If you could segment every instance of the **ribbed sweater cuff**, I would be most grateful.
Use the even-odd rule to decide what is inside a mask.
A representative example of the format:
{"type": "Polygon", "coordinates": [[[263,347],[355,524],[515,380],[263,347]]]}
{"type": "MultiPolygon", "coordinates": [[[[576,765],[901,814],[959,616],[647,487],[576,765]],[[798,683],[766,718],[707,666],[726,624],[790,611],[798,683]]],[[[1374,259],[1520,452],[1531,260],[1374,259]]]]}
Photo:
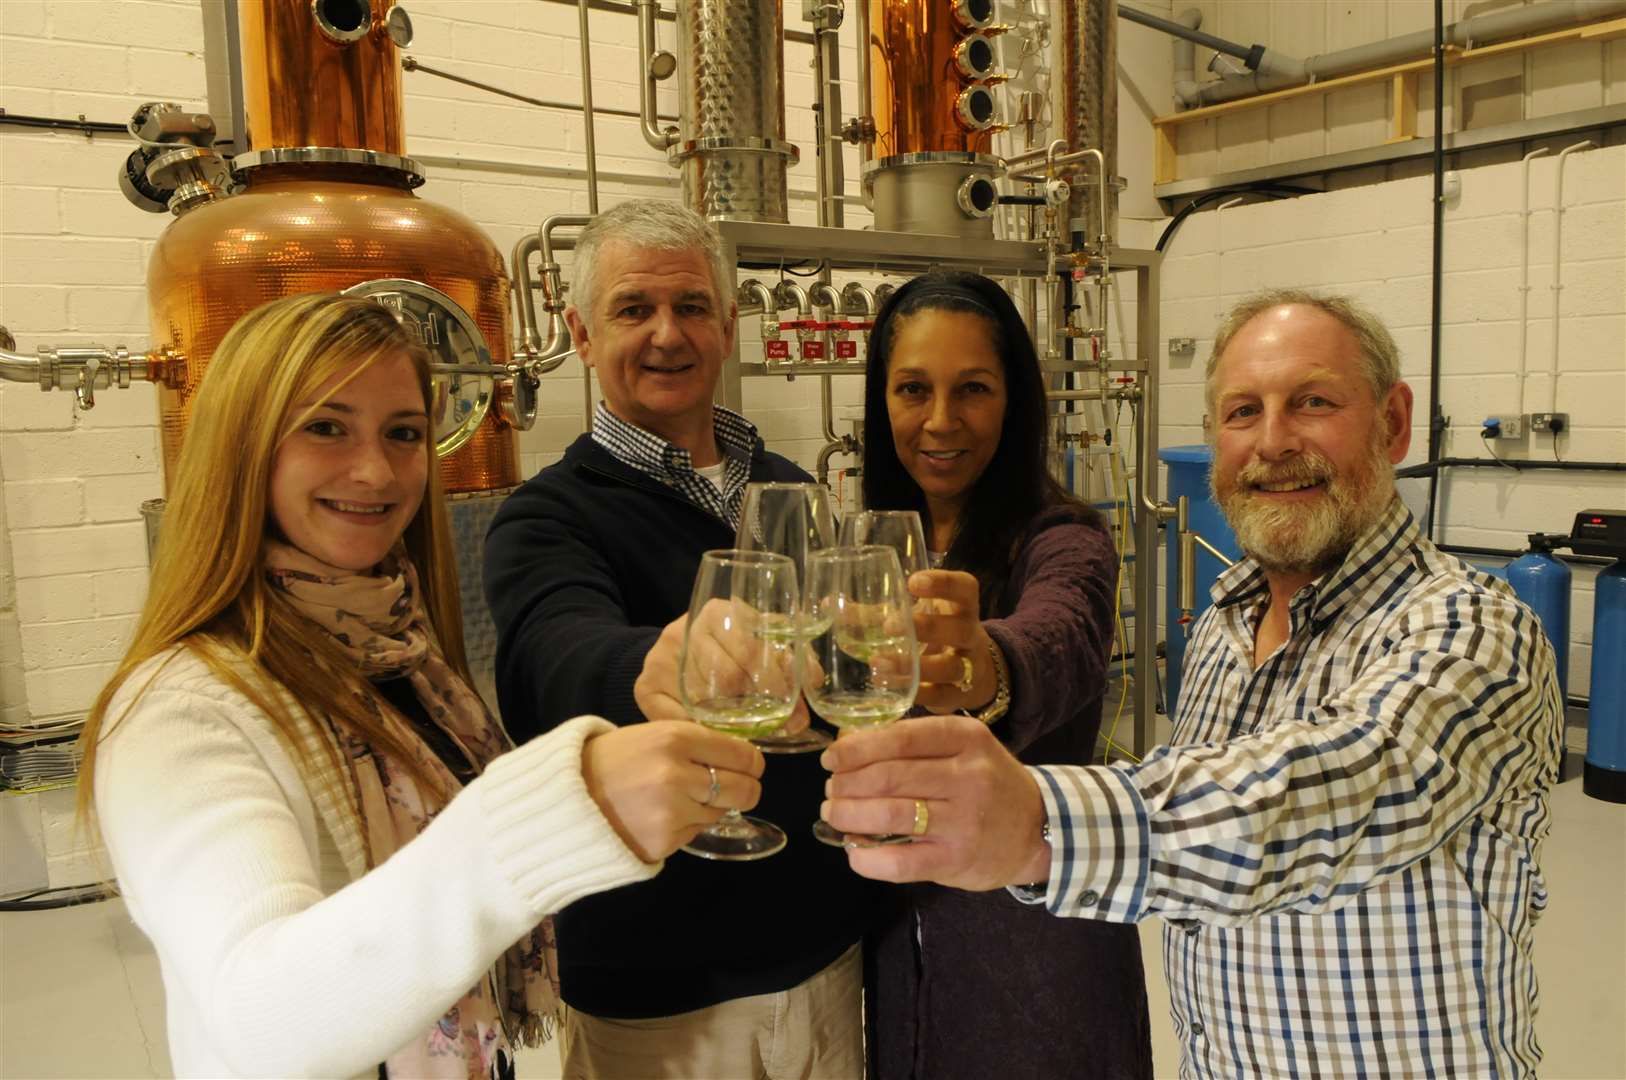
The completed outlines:
{"type": "Polygon", "coordinates": [[[481,805],[488,824],[489,843],[498,869],[539,916],[559,910],[582,896],[653,877],[662,865],[643,863],[623,842],[587,792],[581,770],[582,745],[590,737],[615,730],[607,720],[581,716],[493,761],[477,783],[482,787],[481,805]]]}

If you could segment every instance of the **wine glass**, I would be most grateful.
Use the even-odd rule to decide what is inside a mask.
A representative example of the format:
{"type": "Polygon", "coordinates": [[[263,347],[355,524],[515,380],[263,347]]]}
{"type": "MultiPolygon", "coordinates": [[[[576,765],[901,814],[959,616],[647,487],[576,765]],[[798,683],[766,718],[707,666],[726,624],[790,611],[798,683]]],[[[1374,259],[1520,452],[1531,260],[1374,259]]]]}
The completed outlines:
{"type": "MultiPolygon", "coordinates": [[[[836,539],[836,523],[828,487],[814,483],[758,482],[747,485],[735,542],[737,550],[772,552],[790,557],[801,581],[806,579],[806,557],[810,552],[834,546],[836,539]]],[[[831,743],[830,736],[810,726],[795,734],[782,729],[752,741],[766,753],[803,753],[819,751],[831,743]]],[[[823,632],[823,628],[809,624],[800,626],[797,632],[811,638],[823,632]]]]}
{"type": "Polygon", "coordinates": [[[873,544],[890,546],[897,551],[902,569],[906,576],[931,568],[930,558],[919,513],[912,510],[867,510],[849,514],[842,520],[839,536],[839,543],[846,546],[873,544]]]}
{"type": "MultiPolygon", "coordinates": [[[[829,631],[807,643],[802,673],[803,689],[814,712],[841,730],[876,727],[897,721],[912,707],[918,687],[919,669],[911,601],[896,551],[888,545],[839,546],[810,554],[802,604],[811,619],[829,621],[829,631]]],[[[838,846],[858,846],[907,841],[909,836],[845,834],[821,820],[813,828],[820,841],[838,846]]]]}
{"type": "MultiPolygon", "coordinates": [[[[766,552],[715,550],[704,553],[693,589],[680,659],[679,689],[685,709],[701,725],[732,736],[751,740],[779,729],[791,715],[800,693],[799,636],[785,632],[798,626],[799,606],[796,569],[788,557],[766,552]]],[[[775,825],[742,815],[731,807],[723,818],[682,848],[685,852],[712,859],[741,861],[766,857],[785,847],[786,835],[775,825]]]]}

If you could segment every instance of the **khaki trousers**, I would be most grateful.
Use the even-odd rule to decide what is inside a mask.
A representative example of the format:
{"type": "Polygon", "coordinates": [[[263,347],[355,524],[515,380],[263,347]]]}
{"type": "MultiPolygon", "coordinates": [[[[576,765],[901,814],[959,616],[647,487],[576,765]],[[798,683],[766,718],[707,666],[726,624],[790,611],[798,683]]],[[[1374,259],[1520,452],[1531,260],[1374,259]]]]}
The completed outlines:
{"type": "Polygon", "coordinates": [[[861,953],[856,944],[827,968],[787,991],[738,999],[674,1016],[644,1019],[598,1018],[562,1005],[560,1048],[564,1080],[861,1080],[864,1074],[861,953]]]}

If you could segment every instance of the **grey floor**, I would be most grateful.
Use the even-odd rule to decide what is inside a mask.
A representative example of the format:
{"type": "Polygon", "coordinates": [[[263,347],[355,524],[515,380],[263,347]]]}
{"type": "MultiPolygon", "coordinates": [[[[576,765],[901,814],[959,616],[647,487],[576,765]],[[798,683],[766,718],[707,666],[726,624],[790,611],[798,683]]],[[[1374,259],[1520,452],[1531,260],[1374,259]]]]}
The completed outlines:
{"type": "MultiPolygon", "coordinates": [[[[169,1077],[162,990],[155,955],[118,900],[95,905],[47,912],[0,913],[0,1076],[12,1080],[55,1077],[169,1077]]],[[[1550,908],[1538,927],[1536,951],[1542,995],[1539,1029],[1546,1056],[1542,1076],[1578,1080],[1626,1079],[1626,808],[1584,798],[1577,779],[1560,785],[1553,798],[1555,821],[1543,858],[1551,892],[1550,908]]],[[[1141,929],[1148,959],[1157,1075],[1175,1076],[1179,1055],[1168,1022],[1166,990],[1157,963],[1159,926],[1150,923],[1141,929]]],[[[532,1080],[559,1076],[555,1051],[545,1048],[521,1056],[519,1076],[532,1080]]]]}

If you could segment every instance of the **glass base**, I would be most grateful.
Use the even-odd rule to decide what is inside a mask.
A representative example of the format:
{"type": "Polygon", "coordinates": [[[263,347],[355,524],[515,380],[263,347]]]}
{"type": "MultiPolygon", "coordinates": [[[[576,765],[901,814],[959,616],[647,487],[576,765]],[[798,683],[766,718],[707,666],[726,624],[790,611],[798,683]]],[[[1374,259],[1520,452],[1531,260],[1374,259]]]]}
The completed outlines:
{"type": "Polygon", "coordinates": [[[709,829],[699,834],[680,850],[702,858],[726,861],[746,861],[764,858],[776,853],[785,847],[787,840],[786,834],[776,826],[763,820],[743,816],[736,813],[724,817],[709,829]]]}
{"type": "Polygon", "coordinates": [[[913,837],[906,834],[877,834],[845,833],[837,829],[821,819],[814,824],[812,831],[816,839],[827,845],[846,848],[865,848],[913,842],[913,837]]]}
{"type": "Polygon", "coordinates": [[[833,743],[832,737],[811,726],[793,734],[782,731],[751,740],[752,744],[764,753],[773,754],[795,754],[819,752],[833,743]]]}

